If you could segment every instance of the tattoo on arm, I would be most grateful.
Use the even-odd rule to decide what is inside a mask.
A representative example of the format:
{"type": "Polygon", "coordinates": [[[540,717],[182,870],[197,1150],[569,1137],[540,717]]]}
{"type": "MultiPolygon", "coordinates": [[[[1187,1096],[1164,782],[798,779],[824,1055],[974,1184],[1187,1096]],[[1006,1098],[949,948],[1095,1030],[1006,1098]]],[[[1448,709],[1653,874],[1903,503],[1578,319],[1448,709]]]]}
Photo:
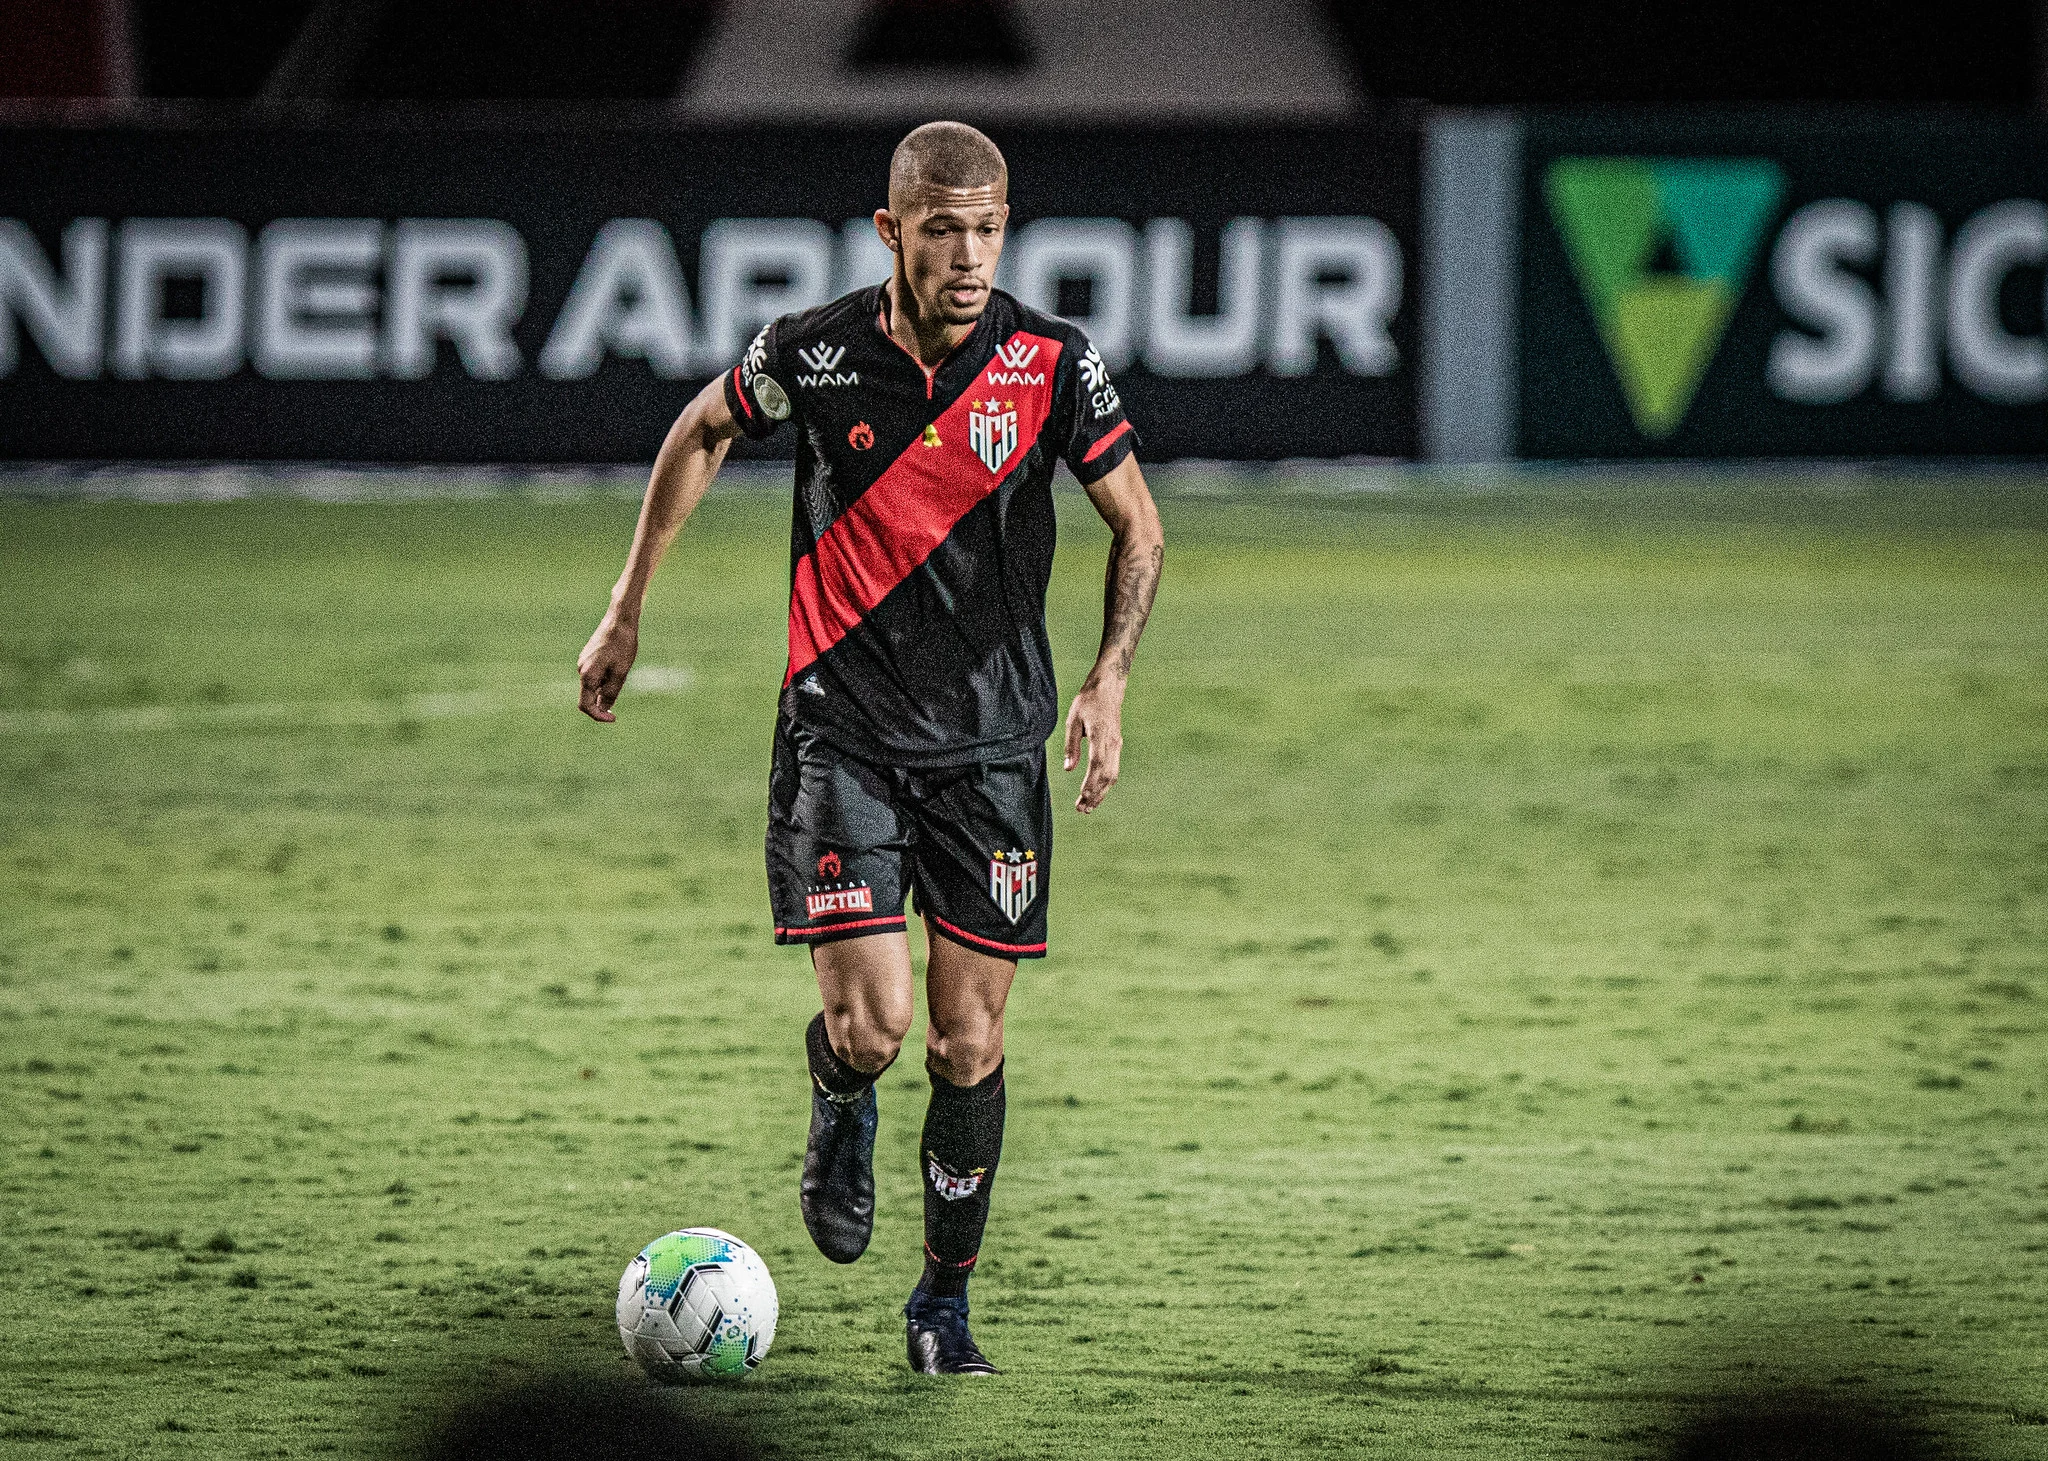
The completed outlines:
{"type": "Polygon", "coordinates": [[[1120,542],[1113,545],[1105,577],[1104,632],[1097,664],[1110,663],[1120,676],[1128,676],[1135,650],[1151,610],[1163,566],[1163,545],[1154,542],[1147,550],[1120,542]]]}

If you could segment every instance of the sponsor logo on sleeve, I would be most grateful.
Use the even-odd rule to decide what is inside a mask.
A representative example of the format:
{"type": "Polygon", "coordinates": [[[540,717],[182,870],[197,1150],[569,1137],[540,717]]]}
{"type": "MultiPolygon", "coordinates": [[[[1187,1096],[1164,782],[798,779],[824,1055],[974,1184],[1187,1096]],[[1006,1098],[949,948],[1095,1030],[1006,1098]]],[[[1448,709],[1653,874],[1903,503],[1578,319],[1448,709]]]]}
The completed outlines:
{"type": "Polygon", "coordinates": [[[1121,409],[1120,397],[1110,380],[1106,364],[1092,344],[1077,363],[1084,387],[1089,393],[1095,419],[1100,419],[1121,409]]]}
{"type": "Polygon", "coordinates": [[[769,327],[764,326],[752,340],[743,356],[740,367],[742,385],[750,387],[755,377],[765,367],[767,352],[766,338],[769,327]]]}

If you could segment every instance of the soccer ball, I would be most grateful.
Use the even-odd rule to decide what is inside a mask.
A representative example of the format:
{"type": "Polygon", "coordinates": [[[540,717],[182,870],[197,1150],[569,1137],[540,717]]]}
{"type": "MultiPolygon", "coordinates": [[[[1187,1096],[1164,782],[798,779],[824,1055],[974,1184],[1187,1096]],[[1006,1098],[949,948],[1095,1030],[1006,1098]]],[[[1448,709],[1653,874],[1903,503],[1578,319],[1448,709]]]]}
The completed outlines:
{"type": "Polygon", "coordinates": [[[616,1310],[617,1327],[628,1354],[653,1378],[667,1382],[741,1377],[758,1367],[771,1346],[779,1311],[778,1295],[764,1261],[739,1238],[713,1228],[691,1228],[669,1233],[649,1244],[628,1265],[620,1281],[616,1310]]]}

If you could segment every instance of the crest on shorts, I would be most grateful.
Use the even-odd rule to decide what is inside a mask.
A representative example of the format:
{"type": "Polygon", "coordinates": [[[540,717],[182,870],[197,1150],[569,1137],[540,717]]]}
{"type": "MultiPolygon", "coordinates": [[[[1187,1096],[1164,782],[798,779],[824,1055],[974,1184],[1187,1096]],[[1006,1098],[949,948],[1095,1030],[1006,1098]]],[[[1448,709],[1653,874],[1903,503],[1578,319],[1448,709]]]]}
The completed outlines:
{"type": "Polygon", "coordinates": [[[1018,440],[1017,414],[1013,402],[991,399],[972,401],[969,418],[970,446],[992,473],[999,473],[1015,451],[1018,440]]]}
{"type": "Polygon", "coordinates": [[[989,867],[989,890],[991,899],[1011,923],[1015,924],[1037,897],[1039,868],[1034,850],[997,852],[992,856],[989,867]]]}

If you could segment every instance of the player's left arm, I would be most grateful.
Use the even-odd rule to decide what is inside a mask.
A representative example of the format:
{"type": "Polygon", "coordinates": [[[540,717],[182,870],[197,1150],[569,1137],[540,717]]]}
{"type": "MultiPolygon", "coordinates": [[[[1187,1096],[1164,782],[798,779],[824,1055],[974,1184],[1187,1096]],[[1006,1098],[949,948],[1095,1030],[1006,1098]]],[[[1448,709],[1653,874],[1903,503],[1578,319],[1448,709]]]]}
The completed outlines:
{"type": "Polygon", "coordinates": [[[1106,573],[1103,635],[1096,663],[1072,703],[1066,721],[1064,768],[1072,771],[1081,757],[1084,737],[1088,743],[1087,772],[1075,807],[1084,814],[1096,809],[1118,779],[1122,741],[1121,710],[1133,657],[1153,604],[1163,565],[1164,541],[1156,507],[1134,456],[1129,456],[1085,489],[1113,535],[1106,573]]]}

